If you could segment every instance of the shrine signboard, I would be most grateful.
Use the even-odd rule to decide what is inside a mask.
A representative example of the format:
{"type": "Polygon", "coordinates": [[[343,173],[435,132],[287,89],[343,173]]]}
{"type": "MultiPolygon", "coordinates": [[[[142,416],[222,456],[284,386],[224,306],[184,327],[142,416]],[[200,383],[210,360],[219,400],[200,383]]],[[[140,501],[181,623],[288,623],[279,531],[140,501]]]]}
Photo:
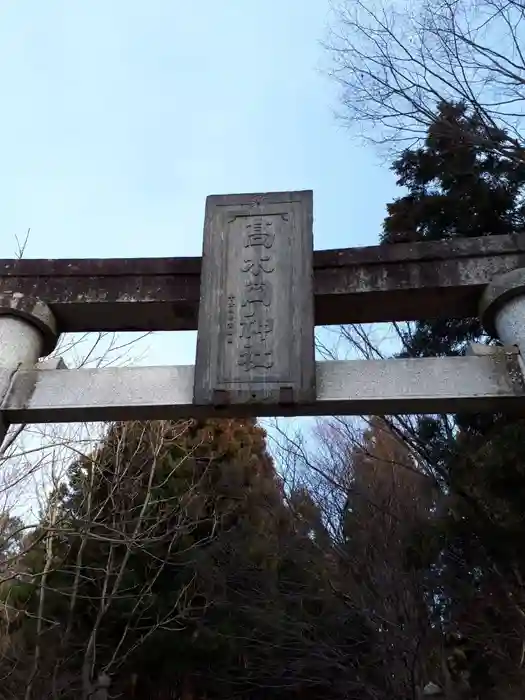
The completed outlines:
{"type": "Polygon", "coordinates": [[[203,258],[55,260],[0,260],[0,444],[12,424],[83,421],[174,420],[193,418],[259,416],[376,415],[475,412],[524,413],[525,404],[525,234],[377,246],[312,252],[312,191],[276,193],[210,196],[206,203],[203,258]],[[499,344],[473,344],[465,356],[314,362],[314,325],[476,317],[499,344]],[[196,366],[122,367],[86,367],[68,370],[59,358],[50,356],[61,334],[74,332],[188,330],[198,329],[196,366]]]}
{"type": "Polygon", "coordinates": [[[301,404],[315,401],[312,191],[302,191],[251,195],[208,196],[206,203],[194,391],[194,402],[201,405],[212,404],[216,406],[243,403],[301,404]]]}

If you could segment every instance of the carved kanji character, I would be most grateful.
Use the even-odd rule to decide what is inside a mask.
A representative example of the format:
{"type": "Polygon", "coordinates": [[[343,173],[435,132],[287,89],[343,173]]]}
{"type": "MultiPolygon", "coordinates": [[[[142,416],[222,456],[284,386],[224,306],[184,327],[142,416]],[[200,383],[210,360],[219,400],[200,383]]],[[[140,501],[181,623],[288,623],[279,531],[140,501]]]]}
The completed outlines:
{"type": "Polygon", "coordinates": [[[241,366],[247,371],[254,369],[270,369],[273,365],[273,352],[269,350],[262,344],[258,344],[258,345],[247,347],[240,353],[239,364],[241,366]]]}
{"type": "Polygon", "coordinates": [[[273,319],[269,318],[264,320],[254,319],[245,320],[241,321],[241,338],[250,340],[256,336],[260,341],[264,341],[269,334],[273,332],[273,319]]]}
{"type": "Polygon", "coordinates": [[[253,281],[249,280],[246,283],[246,294],[244,300],[241,304],[242,312],[243,316],[247,317],[251,317],[255,315],[254,305],[261,304],[266,307],[271,306],[271,285],[266,282],[253,281]]]}
{"type": "Polygon", "coordinates": [[[260,258],[255,260],[249,259],[245,259],[242,269],[243,272],[251,272],[254,276],[258,276],[262,272],[269,274],[273,272],[275,268],[270,266],[269,263],[271,259],[270,256],[261,256],[260,258]]]}
{"type": "Polygon", "coordinates": [[[258,219],[252,224],[247,224],[246,230],[247,234],[245,247],[253,247],[262,246],[268,249],[272,247],[274,240],[274,235],[271,229],[272,222],[270,221],[263,222],[262,219],[258,219]]]}

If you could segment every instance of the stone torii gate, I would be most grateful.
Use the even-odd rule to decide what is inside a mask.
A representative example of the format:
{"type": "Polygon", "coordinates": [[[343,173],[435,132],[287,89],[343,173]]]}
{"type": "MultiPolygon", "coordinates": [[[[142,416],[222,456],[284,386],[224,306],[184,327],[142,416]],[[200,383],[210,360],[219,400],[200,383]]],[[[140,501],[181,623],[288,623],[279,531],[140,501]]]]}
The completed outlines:
{"type": "Polygon", "coordinates": [[[525,234],[427,243],[389,245],[313,252],[311,191],[207,197],[202,258],[152,259],[0,260],[0,441],[10,423],[92,421],[218,416],[269,416],[389,414],[470,411],[525,411],[525,384],[521,353],[525,353],[525,234]],[[500,339],[502,347],[474,346],[467,357],[314,362],[314,325],[471,317],[479,314],[487,330],[500,339]],[[57,359],[40,360],[52,353],[61,332],[188,330],[198,329],[196,366],[180,366],[68,369],[57,359]]]}

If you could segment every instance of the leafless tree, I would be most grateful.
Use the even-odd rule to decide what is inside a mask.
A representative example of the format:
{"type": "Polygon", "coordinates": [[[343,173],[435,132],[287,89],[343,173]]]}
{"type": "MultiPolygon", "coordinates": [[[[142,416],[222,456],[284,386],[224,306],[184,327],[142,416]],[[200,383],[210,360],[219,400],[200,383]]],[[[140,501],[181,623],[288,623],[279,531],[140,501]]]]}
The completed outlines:
{"type": "MultiPolygon", "coordinates": [[[[155,586],[168,566],[173,566],[173,556],[188,555],[187,535],[205,522],[207,532],[213,533],[218,525],[202,497],[201,481],[206,477],[206,467],[197,471],[193,483],[188,483],[184,493],[172,494],[165,486],[192,457],[192,451],[174,463],[170,474],[160,470],[168,454],[184,434],[187,424],[160,421],[145,424],[137,423],[119,424],[111,428],[104,444],[80,461],[82,501],[74,505],[72,522],[71,511],[60,509],[54,491],[40,526],[40,534],[33,544],[41,553],[42,564],[37,571],[18,570],[16,580],[29,579],[38,586],[38,603],[36,612],[10,605],[9,596],[3,595],[3,663],[0,670],[7,668],[10,675],[30,662],[27,672],[17,679],[24,689],[20,699],[81,697],[85,700],[111,695],[111,680],[126,664],[131,656],[158,630],[183,630],[193,590],[193,580],[180,588],[169,610],[156,610],[155,586]],[[105,626],[113,609],[122,599],[130,600],[131,610],[109,650],[105,626]],[[138,554],[150,560],[150,576],[130,589],[129,578],[133,573],[133,557],[138,554]],[[79,638],[74,629],[79,607],[89,597],[91,627],[79,638]],[[46,613],[46,597],[58,593],[66,602],[57,619],[46,613]],[[28,616],[34,618],[34,641],[24,639],[23,622],[28,616]],[[71,672],[71,659],[80,672],[71,672]],[[93,562],[93,546],[98,554],[93,562]]],[[[191,543],[191,549],[207,543],[209,538],[191,543]]]]}
{"type": "MultiPolygon", "coordinates": [[[[11,555],[12,549],[26,532],[36,525],[42,514],[48,512],[50,494],[63,481],[66,468],[71,461],[93,449],[103,434],[103,425],[99,423],[12,425],[0,446],[0,524],[0,528],[4,535],[0,557],[0,578],[9,562],[2,562],[2,556],[7,552],[11,555]],[[21,518],[22,524],[18,527],[13,528],[14,518],[21,518]]],[[[67,368],[107,367],[138,362],[145,352],[145,341],[150,334],[129,334],[101,332],[66,334],[62,335],[55,350],[49,357],[63,360],[67,368]]],[[[30,239],[30,228],[23,238],[15,236],[15,260],[26,256],[30,239]]]]}
{"type": "MultiPolygon", "coordinates": [[[[315,440],[309,441],[280,429],[275,438],[279,444],[279,458],[290,493],[305,486],[321,512],[324,526],[330,534],[330,541],[337,563],[332,569],[331,580],[334,591],[344,600],[348,608],[363,613],[376,634],[379,658],[385,659],[385,681],[394,697],[410,697],[416,700],[432,668],[431,652],[436,644],[437,630],[432,628],[425,598],[425,571],[406,566],[406,558],[411,538],[425,522],[434,499],[434,479],[419,468],[417,455],[406,441],[384,419],[372,418],[363,420],[334,417],[320,420],[314,429],[315,440]]],[[[319,539],[319,546],[324,548],[325,542],[319,539]]]]}
{"type": "MultiPolygon", "coordinates": [[[[43,547],[45,554],[39,579],[41,601],[44,606],[47,576],[53,571],[55,542],[60,529],[56,522],[57,511],[54,496],[66,480],[67,467],[74,461],[93,452],[104,434],[104,425],[95,423],[74,424],[12,425],[0,448],[0,586],[4,603],[0,623],[0,640],[3,653],[7,642],[12,653],[18,643],[16,634],[11,634],[10,629],[17,625],[20,611],[10,607],[8,590],[21,574],[16,563],[31,549],[43,547]],[[36,540],[29,535],[37,526],[41,533],[36,540]]],[[[139,360],[145,351],[145,340],[150,334],[121,334],[101,332],[63,335],[51,357],[63,359],[68,370],[89,367],[104,367],[131,363],[139,360]]],[[[36,623],[38,631],[32,668],[28,671],[25,665],[21,680],[25,685],[25,697],[30,698],[38,672],[41,654],[39,640],[43,633],[45,622],[40,614],[36,623]]],[[[16,238],[16,259],[26,256],[29,239],[29,230],[23,239],[16,238]]]]}
{"type": "Polygon", "coordinates": [[[388,148],[389,154],[411,146],[425,135],[430,124],[434,123],[440,102],[463,103],[479,120],[482,129],[467,135],[478,143],[496,147],[505,156],[522,161],[525,153],[522,127],[525,99],[525,6],[522,0],[333,0],[333,26],[326,44],[332,62],[331,73],[341,86],[342,118],[360,129],[365,138],[388,148]],[[509,137],[501,142],[493,137],[503,128],[509,137]]]}

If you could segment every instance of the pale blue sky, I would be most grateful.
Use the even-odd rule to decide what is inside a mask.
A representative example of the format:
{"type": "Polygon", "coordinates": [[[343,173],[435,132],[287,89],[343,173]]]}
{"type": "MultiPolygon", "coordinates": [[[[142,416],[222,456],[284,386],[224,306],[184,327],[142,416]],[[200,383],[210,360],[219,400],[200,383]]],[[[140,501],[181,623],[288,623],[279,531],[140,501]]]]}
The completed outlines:
{"type": "MultiPolygon", "coordinates": [[[[306,189],[314,189],[315,247],[324,248],[376,244],[387,203],[396,193],[393,176],[374,151],[357,142],[334,118],[338,88],[318,70],[327,62],[320,44],[327,31],[329,0],[99,0],[0,0],[0,65],[2,108],[0,116],[0,257],[12,257],[19,237],[32,228],[26,257],[200,256],[205,197],[209,194],[306,189]]],[[[154,363],[193,363],[194,334],[160,334],[151,341],[146,361],[154,363]]]]}

